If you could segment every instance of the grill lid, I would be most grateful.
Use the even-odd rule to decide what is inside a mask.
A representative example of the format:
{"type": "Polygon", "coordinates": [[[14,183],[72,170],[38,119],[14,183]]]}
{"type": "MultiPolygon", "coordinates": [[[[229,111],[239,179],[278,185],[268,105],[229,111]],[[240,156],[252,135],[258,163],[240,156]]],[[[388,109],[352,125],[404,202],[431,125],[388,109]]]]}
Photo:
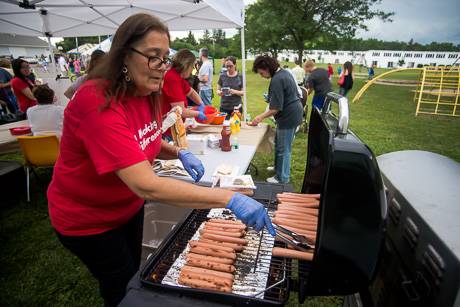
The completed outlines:
{"type": "Polygon", "coordinates": [[[361,140],[348,129],[348,103],[347,99],[334,93],[329,93],[322,112],[318,108],[313,109],[310,119],[308,143],[308,161],[302,189],[303,193],[321,193],[320,209],[316,250],[312,272],[308,279],[306,293],[312,295],[349,294],[354,293],[368,286],[375,274],[384,235],[384,223],[386,216],[386,202],[382,179],[374,154],[361,140]],[[338,102],[340,115],[336,116],[331,112],[331,102],[338,102]]]}

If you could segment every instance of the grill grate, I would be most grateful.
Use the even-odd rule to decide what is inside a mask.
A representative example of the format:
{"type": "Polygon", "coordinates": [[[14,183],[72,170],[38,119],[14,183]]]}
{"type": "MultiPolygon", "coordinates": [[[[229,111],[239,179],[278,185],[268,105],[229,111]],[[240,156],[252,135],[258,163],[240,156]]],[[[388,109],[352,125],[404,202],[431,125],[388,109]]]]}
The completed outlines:
{"type": "MultiPolygon", "coordinates": [[[[236,264],[238,273],[248,271],[257,272],[257,270],[268,272],[268,278],[265,290],[258,293],[257,297],[240,295],[232,293],[224,293],[192,288],[174,286],[162,284],[162,280],[167,274],[173,264],[186,247],[188,243],[203,222],[207,220],[207,216],[210,210],[194,210],[187,219],[179,228],[174,230],[170,237],[159,248],[156,254],[149,259],[141,275],[141,282],[147,286],[175,291],[194,296],[202,297],[206,292],[206,299],[211,299],[220,302],[224,302],[234,304],[248,304],[254,306],[270,304],[276,305],[283,304],[287,301],[289,294],[289,288],[290,280],[298,276],[307,277],[310,270],[310,266],[299,266],[297,261],[289,259],[277,257],[271,257],[270,261],[263,261],[262,258],[257,267],[240,267],[236,264]]],[[[268,199],[257,200],[265,205],[269,212],[273,212],[277,206],[277,202],[271,198],[268,199]]],[[[271,251],[263,250],[264,242],[260,241],[255,253],[256,263],[262,253],[269,253],[271,256],[271,251]]],[[[275,241],[275,246],[286,247],[285,244],[275,241]]]]}

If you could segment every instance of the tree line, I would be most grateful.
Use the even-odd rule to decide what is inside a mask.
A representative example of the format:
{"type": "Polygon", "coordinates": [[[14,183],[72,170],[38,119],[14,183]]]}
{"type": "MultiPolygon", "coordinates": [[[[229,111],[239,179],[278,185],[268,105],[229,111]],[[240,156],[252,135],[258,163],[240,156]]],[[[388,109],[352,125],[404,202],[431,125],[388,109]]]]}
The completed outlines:
{"type": "Polygon", "coordinates": [[[395,12],[388,12],[377,9],[376,5],[380,4],[382,0],[345,0],[335,1],[313,0],[259,0],[246,8],[246,30],[245,34],[247,48],[253,53],[259,53],[270,52],[274,57],[282,50],[294,50],[298,55],[298,59],[302,60],[304,50],[318,49],[331,51],[336,50],[350,50],[354,51],[377,50],[437,51],[460,51],[460,44],[444,43],[433,42],[428,44],[419,44],[412,39],[408,42],[394,41],[384,41],[376,39],[364,39],[354,38],[357,30],[367,30],[367,21],[376,17],[386,22],[391,22],[395,12]]]}
{"type": "Polygon", "coordinates": [[[211,31],[205,30],[202,37],[197,40],[191,31],[189,31],[187,37],[181,38],[176,38],[170,43],[170,47],[175,50],[184,49],[196,50],[197,51],[202,48],[206,48],[209,49],[210,55],[214,58],[223,58],[231,55],[241,59],[241,34],[240,30],[236,35],[227,39],[225,31],[219,29],[215,29],[211,31]]]}

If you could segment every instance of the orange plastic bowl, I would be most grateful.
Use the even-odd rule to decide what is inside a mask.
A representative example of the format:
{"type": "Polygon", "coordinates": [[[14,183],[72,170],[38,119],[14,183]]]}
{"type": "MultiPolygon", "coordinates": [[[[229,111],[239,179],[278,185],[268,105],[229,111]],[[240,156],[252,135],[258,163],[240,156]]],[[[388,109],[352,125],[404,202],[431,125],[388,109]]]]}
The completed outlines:
{"type": "Polygon", "coordinates": [[[215,125],[219,125],[223,124],[224,121],[227,115],[227,113],[223,112],[222,113],[218,113],[214,118],[214,119],[211,124],[215,125]]]}
{"type": "MultiPolygon", "coordinates": [[[[204,111],[205,116],[206,114],[207,120],[200,120],[196,118],[196,121],[203,124],[211,124],[216,116],[219,112],[218,111],[215,107],[209,106],[205,106],[204,111]]],[[[193,110],[198,110],[198,106],[197,108],[196,106],[191,109],[193,110]]]]}
{"type": "Polygon", "coordinates": [[[20,126],[22,127],[18,127],[10,128],[9,130],[11,135],[15,136],[24,135],[28,135],[32,134],[31,127],[27,126],[20,126]]]}

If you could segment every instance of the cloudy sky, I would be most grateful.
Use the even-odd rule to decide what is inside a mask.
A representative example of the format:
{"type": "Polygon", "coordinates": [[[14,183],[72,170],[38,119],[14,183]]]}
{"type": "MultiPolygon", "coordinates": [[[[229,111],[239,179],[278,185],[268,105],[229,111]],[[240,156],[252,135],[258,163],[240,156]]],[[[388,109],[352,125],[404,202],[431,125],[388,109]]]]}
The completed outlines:
{"type": "MultiPolygon", "coordinates": [[[[371,20],[367,22],[370,31],[359,32],[358,37],[369,38],[375,38],[383,40],[393,40],[408,41],[412,38],[416,41],[422,43],[428,43],[434,41],[442,42],[440,41],[452,42],[458,44],[460,43],[460,0],[382,0],[382,4],[377,7],[382,11],[395,12],[392,23],[384,23],[379,20],[371,20]]],[[[255,2],[255,0],[244,0],[245,4],[249,4],[255,2]]]]}
{"type": "Polygon", "coordinates": [[[428,43],[434,41],[442,42],[440,41],[452,42],[458,44],[460,43],[460,0],[383,0],[379,8],[385,11],[393,11],[395,14],[391,23],[384,23],[378,20],[372,20],[368,22],[369,31],[360,33],[359,36],[366,38],[376,38],[384,40],[395,40],[408,41],[412,38],[416,41],[422,43],[428,43]]]}

